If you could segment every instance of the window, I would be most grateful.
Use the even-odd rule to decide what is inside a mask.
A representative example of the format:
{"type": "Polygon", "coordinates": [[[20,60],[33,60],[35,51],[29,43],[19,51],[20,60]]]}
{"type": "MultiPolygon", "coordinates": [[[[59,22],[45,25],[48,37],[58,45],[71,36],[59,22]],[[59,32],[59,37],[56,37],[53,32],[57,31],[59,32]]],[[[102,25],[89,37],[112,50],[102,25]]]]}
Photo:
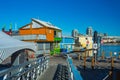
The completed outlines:
{"type": "Polygon", "coordinates": [[[56,36],[56,31],[54,31],[54,35],[56,36]]]}
{"type": "Polygon", "coordinates": [[[61,37],[61,32],[58,32],[58,37],[61,37]]]}

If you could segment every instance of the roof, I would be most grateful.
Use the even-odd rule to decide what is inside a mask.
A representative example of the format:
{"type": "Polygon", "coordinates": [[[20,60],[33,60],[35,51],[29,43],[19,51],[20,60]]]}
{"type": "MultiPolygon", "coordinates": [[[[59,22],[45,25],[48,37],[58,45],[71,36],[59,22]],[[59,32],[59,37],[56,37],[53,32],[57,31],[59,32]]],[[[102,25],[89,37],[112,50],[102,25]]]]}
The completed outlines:
{"type": "Polygon", "coordinates": [[[34,43],[31,43],[20,41],[16,39],[14,39],[8,35],[1,31],[0,30],[0,64],[2,61],[1,60],[5,60],[6,58],[10,56],[17,51],[24,49],[30,49],[34,51],[36,51],[36,48],[34,43]]]}
{"type": "Polygon", "coordinates": [[[73,38],[74,40],[74,37],[70,36],[62,36],[62,38],[73,38]]]}
{"type": "Polygon", "coordinates": [[[53,25],[49,22],[46,22],[38,19],[32,18],[32,21],[34,21],[39,23],[45,26],[50,28],[57,29],[61,30],[61,29],[53,25]]]}
{"type": "Polygon", "coordinates": [[[27,29],[31,27],[27,27],[32,23],[27,24],[25,25],[18,29],[27,29]]]}

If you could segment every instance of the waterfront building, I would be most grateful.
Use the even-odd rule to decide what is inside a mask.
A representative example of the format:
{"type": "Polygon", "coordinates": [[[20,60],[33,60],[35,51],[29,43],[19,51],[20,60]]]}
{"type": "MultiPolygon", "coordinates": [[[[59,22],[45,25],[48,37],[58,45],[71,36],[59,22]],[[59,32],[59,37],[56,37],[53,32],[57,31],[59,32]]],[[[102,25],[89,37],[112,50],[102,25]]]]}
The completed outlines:
{"type": "Polygon", "coordinates": [[[91,26],[87,28],[86,33],[88,36],[92,36],[93,34],[93,30],[91,26]]]}
{"type": "MultiPolygon", "coordinates": [[[[89,49],[92,49],[93,47],[93,41],[92,36],[84,35],[81,35],[77,36],[77,38],[75,42],[74,50],[77,51],[89,49]]],[[[90,56],[93,56],[93,54],[92,50],[90,50],[86,52],[87,54],[85,55],[90,56]]],[[[82,55],[84,56],[85,54],[82,55]]]]}
{"type": "Polygon", "coordinates": [[[103,36],[101,39],[102,43],[120,43],[120,36],[103,36]]]}
{"type": "Polygon", "coordinates": [[[72,30],[72,37],[77,37],[79,33],[77,29],[73,29],[75,30],[72,30]]]}
{"type": "Polygon", "coordinates": [[[46,53],[50,53],[50,51],[54,51],[52,52],[56,51],[55,53],[59,52],[57,53],[59,53],[60,49],[60,44],[59,44],[62,39],[61,37],[62,33],[62,30],[59,28],[55,26],[48,22],[43,21],[38,19],[32,18],[32,22],[31,22],[28,24],[27,24],[19,29],[19,36],[12,36],[15,38],[19,39],[23,41],[29,42],[33,42],[37,43],[38,47],[38,50],[40,54],[46,53]]]}
{"type": "Polygon", "coordinates": [[[61,52],[69,52],[73,51],[75,42],[74,38],[70,36],[62,36],[62,41],[60,43],[61,52]]]}
{"type": "Polygon", "coordinates": [[[76,43],[77,41],[77,45],[79,42],[79,44],[82,48],[91,49],[92,49],[92,47],[93,41],[91,36],[87,36],[83,35],[82,36],[78,36],[77,39],[76,43]]]}

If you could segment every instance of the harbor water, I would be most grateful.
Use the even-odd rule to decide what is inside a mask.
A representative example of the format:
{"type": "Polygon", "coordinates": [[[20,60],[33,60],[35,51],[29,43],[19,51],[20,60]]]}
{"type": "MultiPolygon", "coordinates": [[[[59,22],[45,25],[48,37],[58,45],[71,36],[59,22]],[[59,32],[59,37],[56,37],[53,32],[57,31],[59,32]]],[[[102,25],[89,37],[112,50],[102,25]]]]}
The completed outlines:
{"type": "Polygon", "coordinates": [[[103,46],[102,44],[98,50],[98,56],[101,56],[103,51],[104,51],[106,57],[110,57],[110,52],[112,52],[112,56],[117,56],[117,58],[120,52],[120,44],[116,45],[114,44],[104,44],[103,46]]]}

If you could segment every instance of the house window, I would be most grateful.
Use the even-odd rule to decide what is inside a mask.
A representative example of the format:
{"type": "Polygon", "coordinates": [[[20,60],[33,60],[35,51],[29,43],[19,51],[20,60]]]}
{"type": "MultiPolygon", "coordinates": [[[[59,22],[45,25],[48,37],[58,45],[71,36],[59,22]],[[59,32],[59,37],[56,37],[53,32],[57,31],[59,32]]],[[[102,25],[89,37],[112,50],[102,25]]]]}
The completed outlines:
{"type": "Polygon", "coordinates": [[[61,37],[61,32],[58,32],[58,37],[61,37]]]}
{"type": "Polygon", "coordinates": [[[56,31],[54,31],[54,36],[56,36],[56,31]]]}

